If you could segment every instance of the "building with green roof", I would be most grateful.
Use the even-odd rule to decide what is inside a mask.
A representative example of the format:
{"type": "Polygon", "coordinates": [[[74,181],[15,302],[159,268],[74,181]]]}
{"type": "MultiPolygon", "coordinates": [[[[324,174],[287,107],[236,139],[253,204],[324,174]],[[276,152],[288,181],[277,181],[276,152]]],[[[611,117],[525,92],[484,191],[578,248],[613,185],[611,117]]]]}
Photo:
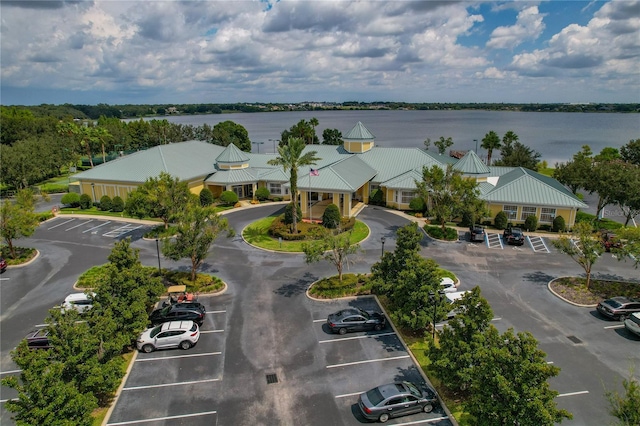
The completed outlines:
{"type": "MultiPolygon", "coordinates": [[[[332,203],[338,206],[343,216],[354,217],[369,201],[370,194],[379,189],[387,206],[400,209],[408,209],[410,201],[417,196],[416,181],[421,181],[423,168],[451,164],[465,176],[479,183],[480,197],[486,202],[493,218],[500,211],[506,212],[511,223],[523,223],[527,216],[535,215],[541,224],[550,224],[556,216],[563,216],[568,226],[573,226],[578,209],[588,207],[556,180],[524,168],[487,166],[472,150],[459,159],[433,154],[421,148],[376,147],[373,134],[359,121],[343,138],[344,145],[307,145],[306,151],[316,151],[317,163],[312,166],[314,173],[309,170],[299,170],[298,188],[303,216],[311,217],[315,203],[332,203]]],[[[224,147],[200,141],[188,141],[159,146],[122,157],[76,175],[79,192],[89,194],[95,202],[105,195],[126,198],[130,192],[150,178],[158,176],[163,171],[188,183],[190,190],[197,195],[206,186],[218,197],[223,191],[233,191],[242,199],[252,199],[257,187],[268,187],[272,198],[290,199],[288,170],[267,163],[278,155],[242,152],[234,144],[224,147]]]]}

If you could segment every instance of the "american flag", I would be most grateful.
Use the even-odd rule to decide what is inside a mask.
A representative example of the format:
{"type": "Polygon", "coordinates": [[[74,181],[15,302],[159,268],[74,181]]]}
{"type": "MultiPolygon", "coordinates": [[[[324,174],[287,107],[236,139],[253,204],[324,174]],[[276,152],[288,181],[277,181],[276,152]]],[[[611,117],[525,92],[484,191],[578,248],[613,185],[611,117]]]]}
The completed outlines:
{"type": "Polygon", "coordinates": [[[312,176],[319,176],[319,171],[316,169],[311,168],[310,171],[309,175],[312,176]]]}

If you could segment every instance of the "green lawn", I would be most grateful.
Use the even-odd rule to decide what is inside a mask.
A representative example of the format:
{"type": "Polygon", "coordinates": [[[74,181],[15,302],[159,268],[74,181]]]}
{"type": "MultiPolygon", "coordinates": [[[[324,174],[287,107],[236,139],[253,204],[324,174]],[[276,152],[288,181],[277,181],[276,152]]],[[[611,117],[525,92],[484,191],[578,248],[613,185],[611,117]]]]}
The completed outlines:
{"type": "MultiPolygon", "coordinates": [[[[277,216],[268,216],[268,217],[258,220],[249,225],[243,230],[242,234],[245,240],[251,244],[258,247],[269,250],[287,252],[302,252],[302,244],[310,241],[279,241],[278,239],[271,237],[268,233],[269,228],[277,216]]],[[[363,222],[356,221],[351,238],[351,243],[356,244],[364,240],[370,233],[369,229],[363,222]]]]}

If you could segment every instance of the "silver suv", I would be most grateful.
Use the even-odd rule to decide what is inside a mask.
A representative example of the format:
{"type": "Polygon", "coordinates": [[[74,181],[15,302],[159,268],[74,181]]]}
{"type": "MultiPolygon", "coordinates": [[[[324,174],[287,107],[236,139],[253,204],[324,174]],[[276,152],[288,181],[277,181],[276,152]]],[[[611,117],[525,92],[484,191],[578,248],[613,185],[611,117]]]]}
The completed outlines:
{"type": "Polygon", "coordinates": [[[194,321],[170,321],[146,330],[141,334],[137,340],[136,345],[139,350],[146,353],[159,349],[178,348],[186,350],[192,347],[198,342],[200,335],[199,327],[194,321]]]}

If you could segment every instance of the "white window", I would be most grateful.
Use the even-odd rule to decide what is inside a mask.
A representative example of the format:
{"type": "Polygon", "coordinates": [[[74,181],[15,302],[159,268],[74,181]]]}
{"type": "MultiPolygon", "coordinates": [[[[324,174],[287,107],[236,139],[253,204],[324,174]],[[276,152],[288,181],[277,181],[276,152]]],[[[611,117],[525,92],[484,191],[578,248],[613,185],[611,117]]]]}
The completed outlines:
{"type": "Polygon", "coordinates": [[[414,199],[416,197],[416,193],[413,191],[402,191],[401,194],[401,203],[404,204],[409,204],[413,198],[414,199]]]}
{"type": "Polygon", "coordinates": [[[521,217],[520,219],[523,220],[527,220],[525,219],[529,216],[535,216],[536,214],[536,207],[527,206],[523,206],[522,208],[521,217]]]}
{"type": "Polygon", "coordinates": [[[513,205],[504,205],[503,207],[503,211],[507,214],[507,218],[510,220],[515,220],[517,217],[517,206],[513,205]]]}
{"type": "Polygon", "coordinates": [[[542,208],[541,210],[540,221],[543,222],[553,222],[556,216],[556,209],[554,208],[542,208]]]}
{"type": "Polygon", "coordinates": [[[279,183],[275,183],[271,182],[267,185],[269,185],[269,188],[270,194],[275,195],[281,195],[282,193],[282,185],[279,183]]]}

